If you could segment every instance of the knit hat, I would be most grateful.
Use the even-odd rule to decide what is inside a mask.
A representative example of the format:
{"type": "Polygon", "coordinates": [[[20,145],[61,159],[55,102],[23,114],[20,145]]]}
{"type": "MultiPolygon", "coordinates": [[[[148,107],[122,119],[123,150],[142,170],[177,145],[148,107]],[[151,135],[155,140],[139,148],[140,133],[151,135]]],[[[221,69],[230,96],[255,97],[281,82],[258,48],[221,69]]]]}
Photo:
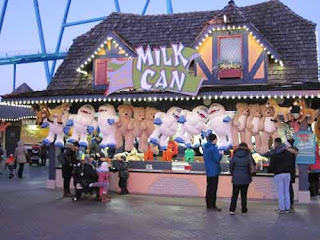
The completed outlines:
{"type": "Polygon", "coordinates": [[[109,164],[107,162],[103,162],[100,167],[99,170],[99,171],[104,172],[109,172],[109,164]]]}

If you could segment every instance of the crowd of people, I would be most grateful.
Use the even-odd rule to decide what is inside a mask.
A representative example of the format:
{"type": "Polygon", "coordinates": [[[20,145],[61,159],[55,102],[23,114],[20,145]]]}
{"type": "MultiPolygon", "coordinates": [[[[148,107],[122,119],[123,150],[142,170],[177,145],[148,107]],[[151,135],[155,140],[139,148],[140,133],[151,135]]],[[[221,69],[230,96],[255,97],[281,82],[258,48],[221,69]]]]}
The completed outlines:
{"type": "Polygon", "coordinates": [[[110,202],[110,197],[108,196],[109,176],[109,172],[119,172],[119,186],[121,190],[121,194],[129,194],[127,187],[127,183],[129,175],[128,167],[128,163],[123,159],[120,161],[118,166],[112,167],[110,165],[110,159],[106,157],[102,152],[98,152],[89,154],[82,153],[77,142],[74,143],[67,145],[65,151],[58,156],[58,159],[61,164],[62,169],[63,185],[64,192],[62,197],[72,197],[74,202],[75,201],[79,200],[83,193],[88,194],[96,194],[95,199],[104,202],[110,202]],[[71,194],[70,187],[70,182],[73,177],[73,185],[75,189],[74,195],[71,194]]]}
{"type": "MultiPolygon", "coordinates": [[[[295,161],[298,150],[297,148],[293,146],[293,140],[288,140],[288,144],[283,144],[280,138],[276,138],[274,141],[274,148],[262,156],[270,158],[269,172],[274,174],[274,181],[277,189],[278,205],[277,211],[281,214],[286,213],[290,213],[294,208],[294,193],[292,184],[294,183],[296,176],[295,161]]],[[[229,169],[232,176],[232,181],[233,187],[231,201],[229,209],[231,215],[234,215],[236,210],[238,195],[241,194],[241,211],[243,215],[246,215],[248,210],[247,203],[247,195],[249,186],[252,181],[252,177],[255,173],[256,164],[252,156],[247,144],[243,142],[239,144],[230,161],[229,169]]],[[[204,146],[204,157],[207,179],[206,204],[208,210],[219,211],[223,210],[216,205],[216,199],[220,169],[220,162],[222,158],[222,154],[218,149],[216,145],[218,140],[216,135],[211,133],[207,138],[207,142],[204,146]]]]}

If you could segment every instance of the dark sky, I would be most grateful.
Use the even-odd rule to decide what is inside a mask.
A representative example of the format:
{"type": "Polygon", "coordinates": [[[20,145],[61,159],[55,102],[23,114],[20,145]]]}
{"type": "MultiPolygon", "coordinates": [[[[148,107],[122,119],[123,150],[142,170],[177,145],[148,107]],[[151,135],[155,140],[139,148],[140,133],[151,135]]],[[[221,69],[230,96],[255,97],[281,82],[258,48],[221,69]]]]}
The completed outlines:
{"type": "MultiPolygon", "coordinates": [[[[33,5],[33,0],[14,0],[9,2],[0,38],[0,55],[1,57],[7,53],[11,55],[20,54],[28,54],[40,51],[40,47],[33,5]]],[[[48,51],[53,51],[56,44],[63,14],[65,8],[66,0],[38,0],[40,7],[46,44],[48,51]]],[[[113,0],[73,0],[69,14],[68,21],[74,21],[103,16],[107,15],[115,10],[113,0]]],[[[46,81],[43,67],[43,63],[35,63],[31,64],[17,65],[17,86],[25,82],[35,90],[40,90],[46,88],[46,81]]],[[[282,0],[282,2],[288,6],[295,12],[301,16],[319,25],[320,19],[320,0],[282,0]]],[[[172,0],[174,12],[180,12],[222,9],[228,2],[228,0],[172,0]]],[[[0,91],[1,95],[12,91],[13,75],[13,65],[0,66],[0,75],[2,84],[0,91]]],[[[72,39],[88,30],[96,24],[88,24],[66,29],[62,44],[62,50],[67,49],[72,42],[72,39]]],[[[141,13],[145,0],[119,0],[122,12],[141,13]]],[[[166,12],[165,0],[151,0],[147,13],[150,14],[166,12]]],[[[244,6],[259,3],[267,0],[234,0],[238,6],[244,6]]],[[[0,0],[1,8],[4,0],[0,0]]],[[[317,26],[318,32],[320,31],[319,26],[317,26]]]]}

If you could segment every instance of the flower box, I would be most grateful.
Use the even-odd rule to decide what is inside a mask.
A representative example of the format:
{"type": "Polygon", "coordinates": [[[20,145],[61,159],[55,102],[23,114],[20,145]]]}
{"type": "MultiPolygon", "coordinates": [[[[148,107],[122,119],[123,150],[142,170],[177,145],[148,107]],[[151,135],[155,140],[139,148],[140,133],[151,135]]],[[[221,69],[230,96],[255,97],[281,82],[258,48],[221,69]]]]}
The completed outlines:
{"type": "Polygon", "coordinates": [[[220,69],[219,72],[219,79],[225,79],[238,78],[242,78],[242,68],[236,68],[232,69],[220,69]]]}

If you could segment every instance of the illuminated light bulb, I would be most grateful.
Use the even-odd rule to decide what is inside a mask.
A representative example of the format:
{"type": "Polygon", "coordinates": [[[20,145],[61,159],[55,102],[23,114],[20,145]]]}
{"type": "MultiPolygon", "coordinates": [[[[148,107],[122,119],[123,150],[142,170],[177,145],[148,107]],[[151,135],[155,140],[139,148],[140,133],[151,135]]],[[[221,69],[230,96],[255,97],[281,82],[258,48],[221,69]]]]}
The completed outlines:
{"type": "Polygon", "coordinates": [[[282,68],[284,65],[282,60],[280,60],[279,63],[282,68]]]}
{"type": "Polygon", "coordinates": [[[252,32],[248,33],[251,35],[254,33],[252,32]]]}
{"type": "Polygon", "coordinates": [[[305,95],[305,98],[309,98],[309,95],[305,95]]]}
{"type": "Polygon", "coordinates": [[[235,29],[236,28],[235,25],[231,28],[235,29]]]}
{"type": "Polygon", "coordinates": [[[178,97],[175,97],[175,100],[178,101],[179,100],[178,97]]]}
{"type": "Polygon", "coordinates": [[[185,99],[182,97],[179,99],[182,101],[185,99]]]}
{"type": "Polygon", "coordinates": [[[302,97],[301,95],[298,96],[300,100],[302,97]]]}
{"type": "Polygon", "coordinates": [[[226,96],[226,99],[229,99],[229,96],[226,96]]]}
{"type": "Polygon", "coordinates": [[[142,100],[146,102],[147,100],[147,98],[142,98],[144,99],[142,100]]]}
{"type": "Polygon", "coordinates": [[[212,28],[212,31],[215,31],[215,28],[212,28]]]}
{"type": "Polygon", "coordinates": [[[253,97],[254,96],[250,95],[250,99],[253,99],[253,97]]]}
{"type": "Polygon", "coordinates": [[[210,95],[208,98],[211,100],[212,96],[210,95]]]}
{"type": "Polygon", "coordinates": [[[315,98],[314,97],[314,95],[311,95],[311,99],[315,98]]]}
{"type": "Polygon", "coordinates": [[[202,98],[199,96],[198,95],[197,100],[200,100],[202,98]]]}
{"type": "Polygon", "coordinates": [[[148,97],[148,101],[152,101],[152,98],[150,97],[148,97]]]}
{"type": "Polygon", "coordinates": [[[208,34],[205,34],[205,37],[208,37],[208,34]]]}
{"type": "Polygon", "coordinates": [[[203,96],[203,99],[206,99],[206,96],[203,96]]]}
{"type": "Polygon", "coordinates": [[[225,26],[224,28],[223,26],[222,30],[226,30],[225,26]]]}
{"type": "Polygon", "coordinates": [[[235,99],[235,96],[233,94],[232,99],[235,99]]]}
{"type": "Polygon", "coordinates": [[[256,95],[256,98],[259,99],[259,95],[256,95]]]}
{"type": "Polygon", "coordinates": [[[173,101],[173,98],[171,97],[168,99],[171,101],[173,101]]]}
{"type": "Polygon", "coordinates": [[[218,27],[217,30],[220,31],[220,27],[218,27]]]}
{"type": "Polygon", "coordinates": [[[223,99],[223,95],[220,95],[220,99],[223,99]]]}
{"type": "Polygon", "coordinates": [[[209,34],[213,33],[212,32],[212,30],[209,30],[209,34]]]}
{"type": "Polygon", "coordinates": [[[187,97],[186,100],[189,101],[189,97],[187,97]]]}
{"type": "Polygon", "coordinates": [[[160,96],[159,101],[162,101],[162,98],[160,96]]]}
{"type": "Polygon", "coordinates": [[[140,99],[139,97],[138,101],[142,101],[141,97],[140,99]]]}
{"type": "Polygon", "coordinates": [[[94,55],[91,55],[91,58],[94,58],[94,55]]]}

